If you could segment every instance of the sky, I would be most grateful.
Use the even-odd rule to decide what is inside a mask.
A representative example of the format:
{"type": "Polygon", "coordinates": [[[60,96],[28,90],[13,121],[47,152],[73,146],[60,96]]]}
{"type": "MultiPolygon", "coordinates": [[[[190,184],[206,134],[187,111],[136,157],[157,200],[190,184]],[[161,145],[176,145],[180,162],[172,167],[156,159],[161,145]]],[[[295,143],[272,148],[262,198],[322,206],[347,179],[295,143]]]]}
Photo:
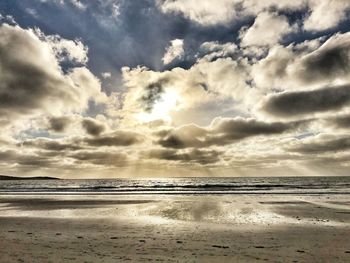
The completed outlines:
{"type": "Polygon", "coordinates": [[[350,0],[216,0],[13,0],[0,2],[0,174],[21,176],[56,176],[62,178],[174,177],[179,176],[326,176],[349,175],[350,157],[350,0]]]}

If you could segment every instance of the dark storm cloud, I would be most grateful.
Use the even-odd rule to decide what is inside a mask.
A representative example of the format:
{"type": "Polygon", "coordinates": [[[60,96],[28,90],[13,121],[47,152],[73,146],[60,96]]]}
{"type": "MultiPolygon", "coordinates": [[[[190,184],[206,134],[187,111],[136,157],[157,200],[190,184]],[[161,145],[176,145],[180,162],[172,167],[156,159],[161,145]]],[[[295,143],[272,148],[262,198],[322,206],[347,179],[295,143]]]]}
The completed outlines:
{"type": "Polygon", "coordinates": [[[99,122],[91,118],[84,118],[86,119],[82,120],[82,126],[89,135],[97,136],[99,135],[106,130],[106,126],[102,123],[99,122]]]}
{"type": "Polygon", "coordinates": [[[71,119],[68,117],[53,117],[55,118],[50,118],[48,122],[48,130],[51,130],[55,132],[64,132],[71,122],[71,119]]]}
{"type": "Polygon", "coordinates": [[[268,99],[263,105],[262,110],[273,115],[281,117],[289,117],[298,116],[341,109],[341,108],[350,104],[350,85],[342,85],[344,86],[327,87],[315,90],[305,91],[287,92],[271,96],[268,99]]]}
{"type": "Polygon", "coordinates": [[[338,138],[334,136],[333,138],[320,138],[316,141],[309,142],[303,143],[300,144],[292,147],[286,148],[287,151],[300,153],[303,154],[320,154],[334,152],[341,152],[345,151],[350,150],[350,137],[348,136],[338,136],[341,138],[338,138]]]}
{"type": "Polygon", "coordinates": [[[87,144],[87,145],[96,147],[103,146],[129,146],[140,143],[143,141],[143,136],[135,132],[127,131],[116,131],[111,133],[100,135],[102,136],[91,138],[85,138],[80,142],[87,144]]]}
{"type": "Polygon", "coordinates": [[[307,122],[288,122],[290,123],[274,122],[270,123],[252,119],[247,119],[236,117],[238,118],[218,118],[214,120],[209,128],[202,128],[195,125],[188,125],[180,127],[180,128],[164,132],[162,137],[158,142],[159,145],[168,148],[179,148],[177,149],[192,147],[198,148],[207,147],[213,145],[227,145],[246,138],[254,136],[265,135],[281,134],[285,132],[294,130],[307,124],[307,122]]]}

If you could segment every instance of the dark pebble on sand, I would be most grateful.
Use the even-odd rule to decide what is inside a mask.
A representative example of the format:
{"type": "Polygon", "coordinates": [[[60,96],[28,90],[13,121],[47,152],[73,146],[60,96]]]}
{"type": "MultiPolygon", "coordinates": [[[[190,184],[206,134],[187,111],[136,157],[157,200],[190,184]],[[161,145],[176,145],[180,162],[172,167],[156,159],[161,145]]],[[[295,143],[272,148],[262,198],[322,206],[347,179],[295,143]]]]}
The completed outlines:
{"type": "Polygon", "coordinates": [[[31,232],[29,232],[25,234],[29,235],[33,235],[32,234],[31,232]]]}
{"type": "Polygon", "coordinates": [[[305,253],[305,251],[303,250],[297,250],[298,253],[305,253]]]}
{"type": "Polygon", "coordinates": [[[344,252],[350,254],[350,251],[346,251],[344,252]]]}
{"type": "Polygon", "coordinates": [[[110,237],[110,239],[118,239],[118,237],[110,237]]]}
{"type": "Polygon", "coordinates": [[[263,246],[255,246],[255,248],[266,248],[263,246]]]}
{"type": "Polygon", "coordinates": [[[57,236],[61,235],[61,233],[56,233],[57,236]]]}
{"type": "Polygon", "coordinates": [[[178,240],[177,243],[182,244],[180,243],[184,243],[182,241],[178,240]]]}
{"type": "Polygon", "coordinates": [[[15,233],[17,231],[11,230],[7,231],[10,233],[15,233]]]}
{"type": "Polygon", "coordinates": [[[145,243],[147,241],[143,240],[139,240],[139,242],[145,243]]]}
{"type": "Polygon", "coordinates": [[[77,236],[78,239],[83,239],[83,237],[81,236],[77,236]]]}

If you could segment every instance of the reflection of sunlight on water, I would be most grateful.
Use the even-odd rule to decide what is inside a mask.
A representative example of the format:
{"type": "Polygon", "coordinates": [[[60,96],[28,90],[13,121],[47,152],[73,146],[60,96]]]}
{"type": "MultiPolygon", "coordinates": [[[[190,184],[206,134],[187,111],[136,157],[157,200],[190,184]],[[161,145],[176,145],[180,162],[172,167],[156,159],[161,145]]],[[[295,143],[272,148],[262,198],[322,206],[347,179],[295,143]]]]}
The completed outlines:
{"type": "Polygon", "coordinates": [[[157,224],[162,224],[171,223],[174,221],[205,223],[245,224],[272,224],[285,223],[288,218],[270,211],[256,204],[251,204],[211,201],[201,200],[202,201],[186,200],[162,200],[164,201],[139,204],[116,205],[95,207],[87,209],[78,206],[76,207],[56,209],[53,206],[52,209],[34,210],[19,209],[19,207],[2,205],[0,208],[1,216],[10,216],[16,213],[16,216],[29,217],[56,218],[90,218],[88,219],[99,218],[120,219],[127,218],[140,221],[157,224]]]}
{"type": "MultiPolygon", "coordinates": [[[[155,196],[148,198],[145,203],[144,197],[132,197],[107,197],[102,200],[114,200],[116,202],[108,205],[100,204],[91,204],[87,201],[86,206],[82,205],[68,205],[68,207],[53,206],[23,205],[9,202],[0,204],[0,217],[10,217],[14,216],[19,217],[46,218],[75,219],[106,219],[114,221],[123,220],[127,222],[134,222],[150,224],[179,224],[189,222],[193,222],[197,224],[206,223],[231,226],[234,225],[269,225],[292,224],[315,224],[314,218],[302,217],[303,210],[302,206],[298,211],[298,205],[293,205],[299,218],[292,215],[285,215],[276,211],[276,206],[273,202],[268,205],[264,204],[254,197],[214,197],[196,196],[192,197],[178,196],[171,196],[163,197],[155,196]]],[[[332,209],[346,207],[337,203],[322,202],[317,199],[317,201],[310,201],[312,203],[329,208],[328,213],[332,213],[332,209]]],[[[327,222],[316,221],[318,225],[324,225],[341,226],[347,223],[334,220],[330,217],[327,222]]],[[[75,197],[65,200],[67,201],[80,198],[75,197]]],[[[60,197],[54,200],[61,200],[66,198],[60,197]]],[[[281,197],[277,200],[285,199],[285,197],[281,197]]],[[[35,199],[29,202],[35,203],[35,199]]],[[[316,210],[315,216],[319,215],[316,210]]],[[[93,197],[91,201],[96,200],[93,197]]],[[[85,196],[84,200],[88,200],[85,196]]]]}
{"type": "Polygon", "coordinates": [[[265,210],[261,207],[254,206],[248,207],[237,207],[237,204],[229,203],[207,202],[203,201],[199,202],[188,202],[185,201],[181,202],[162,202],[145,207],[139,211],[139,216],[146,216],[162,221],[167,220],[190,221],[212,223],[239,224],[274,224],[285,223],[287,218],[267,210],[265,210]]]}

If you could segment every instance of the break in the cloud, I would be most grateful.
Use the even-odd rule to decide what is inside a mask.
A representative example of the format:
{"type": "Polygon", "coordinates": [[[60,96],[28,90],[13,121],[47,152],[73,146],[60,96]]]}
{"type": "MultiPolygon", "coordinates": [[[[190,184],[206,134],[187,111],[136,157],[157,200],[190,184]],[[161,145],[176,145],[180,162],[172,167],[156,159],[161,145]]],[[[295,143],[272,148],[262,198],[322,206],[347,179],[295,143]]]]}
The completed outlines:
{"type": "Polygon", "coordinates": [[[179,0],[124,1],[120,0],[97,1],[71,0],[39,1],[35,0],[20,1],[14,0],[0,3],[0,136],[0,173],[23,175],[57,175],[62,177],[155,176],[212,175],[229,176],[244,175],[304,175],[347,174],[350,158],[348,131],[350,127],[350,52],[349,1],[313,0],[282,1],[234,0],[207,1],[179,0]]]}

